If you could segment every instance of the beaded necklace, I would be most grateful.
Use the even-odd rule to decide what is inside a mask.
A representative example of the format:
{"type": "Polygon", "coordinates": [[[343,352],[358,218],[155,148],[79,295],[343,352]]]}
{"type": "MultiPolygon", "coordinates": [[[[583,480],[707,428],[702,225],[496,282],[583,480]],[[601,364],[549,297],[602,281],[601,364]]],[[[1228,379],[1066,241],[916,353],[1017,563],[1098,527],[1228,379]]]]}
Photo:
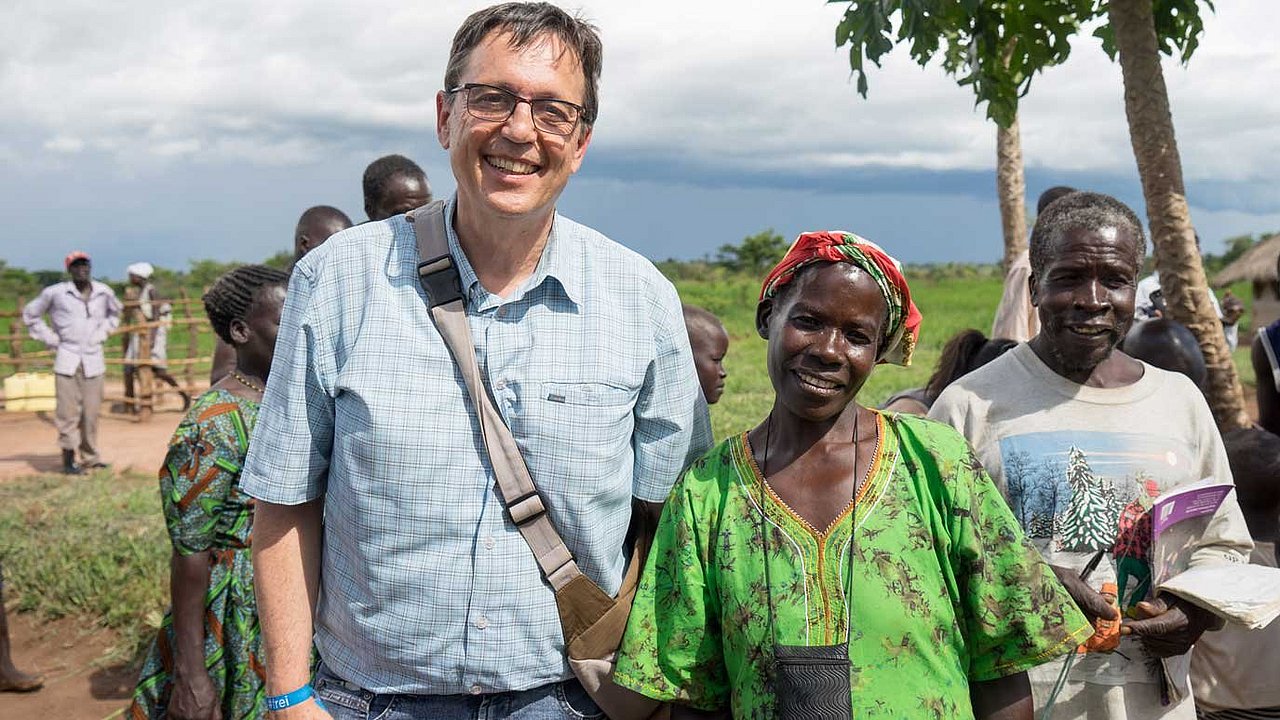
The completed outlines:
{"type": "Polygon", "coordinates": [[[265,392],[265,388],[251,381],[237,370],[233,368],[230,372],[231,377],[247,388],[256,392],[261,393],[265,392]]]}

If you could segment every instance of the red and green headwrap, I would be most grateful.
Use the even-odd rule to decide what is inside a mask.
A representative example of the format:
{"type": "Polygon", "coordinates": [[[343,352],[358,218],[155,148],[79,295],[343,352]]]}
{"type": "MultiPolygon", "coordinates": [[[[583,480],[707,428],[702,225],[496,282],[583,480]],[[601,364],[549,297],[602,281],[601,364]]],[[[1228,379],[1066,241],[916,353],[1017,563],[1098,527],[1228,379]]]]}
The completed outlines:
{"type": "Polygon", "coordinates": [[[886,301],[888,316],[877,362],[908,366],[917,341],[922,316],[912,301],[909,288],[899,263],[875,244],[852,233],[841,231],[803,233],[799,235],[784,257],[767,276],[761,290],[760,301],[774,297],[780,289],[792,281],[800,270],[809,265],[821,262],[845,262],[853,264],[866,272],[874,279],[886,301]]]}

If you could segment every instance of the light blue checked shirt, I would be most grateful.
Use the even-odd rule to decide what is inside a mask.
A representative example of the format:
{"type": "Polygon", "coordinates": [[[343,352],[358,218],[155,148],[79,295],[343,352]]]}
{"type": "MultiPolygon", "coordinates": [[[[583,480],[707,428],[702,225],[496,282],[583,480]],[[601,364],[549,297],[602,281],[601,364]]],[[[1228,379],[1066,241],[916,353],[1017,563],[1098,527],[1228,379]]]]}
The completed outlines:
{"type": "MultiPolygon", "coordinates": [[[[556,602],[527,545],[504,511],[463,381],[430,317],[416,275],[418,257],[413,227],[401,217],[358,226],[333,237],[298,263],[291,279],[270,378],[241,481],[246,493],[269,503],[297,504],[324,496],[324,546],[315,642],[327,667],[348,681],[375,692],[434,694],[483,693],[526,689],[569,678],[556,602]]],[[[448,226],[449,246],[460,270],[479,362],[497,406],[513,432],[554,523],[585,574],[612,595],[621,583],[631,497],[661,503],[684,466],[710,447],[711,436],[675,289],[647,260],[584,226],[558,215],[534,275],[506,301],[484,290],[448,226]]]]}

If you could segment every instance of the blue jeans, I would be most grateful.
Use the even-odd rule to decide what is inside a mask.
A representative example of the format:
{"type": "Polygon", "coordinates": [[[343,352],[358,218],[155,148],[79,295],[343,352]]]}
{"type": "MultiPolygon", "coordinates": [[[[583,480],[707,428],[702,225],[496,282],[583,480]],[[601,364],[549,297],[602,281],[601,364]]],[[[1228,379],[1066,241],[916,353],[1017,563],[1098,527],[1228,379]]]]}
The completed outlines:
{"type": "Polygon", "coordinates": [[[317,671],[314,688],[335,720],[596,720],[606,718],[575,678],[527,690],[476,695],[417,695],[375,694],[345,681],[330,672],[321,664],[317,671]]]}

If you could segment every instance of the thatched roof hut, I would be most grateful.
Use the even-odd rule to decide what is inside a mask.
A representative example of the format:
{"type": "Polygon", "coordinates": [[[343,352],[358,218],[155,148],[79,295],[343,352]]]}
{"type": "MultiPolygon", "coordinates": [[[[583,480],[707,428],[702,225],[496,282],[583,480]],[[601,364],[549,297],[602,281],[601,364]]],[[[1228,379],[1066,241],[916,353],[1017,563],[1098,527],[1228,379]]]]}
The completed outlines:
{"type": "Polygon", "coordinates": [[[1220,287],[1241,281],[1250,281],[1252,288],[1252,327],[1264,327],[1280,318],[1280,280],[1277,276],[1277,261],[1280,257],[1280,233],[1263,240],[1251,248],[1216,275],[1212,282],[1213,286],[1220,287]]]}
{"type": "Polygon", "coordinates": [[[1226,267],[1214,277],[1212,284],[1218,288],[1240,281],[1250,281],[1256,283],[1273,283],[1277,281],[1277,260],[1280,256],[1280,233],[1259,242],[1226,267]]]}

